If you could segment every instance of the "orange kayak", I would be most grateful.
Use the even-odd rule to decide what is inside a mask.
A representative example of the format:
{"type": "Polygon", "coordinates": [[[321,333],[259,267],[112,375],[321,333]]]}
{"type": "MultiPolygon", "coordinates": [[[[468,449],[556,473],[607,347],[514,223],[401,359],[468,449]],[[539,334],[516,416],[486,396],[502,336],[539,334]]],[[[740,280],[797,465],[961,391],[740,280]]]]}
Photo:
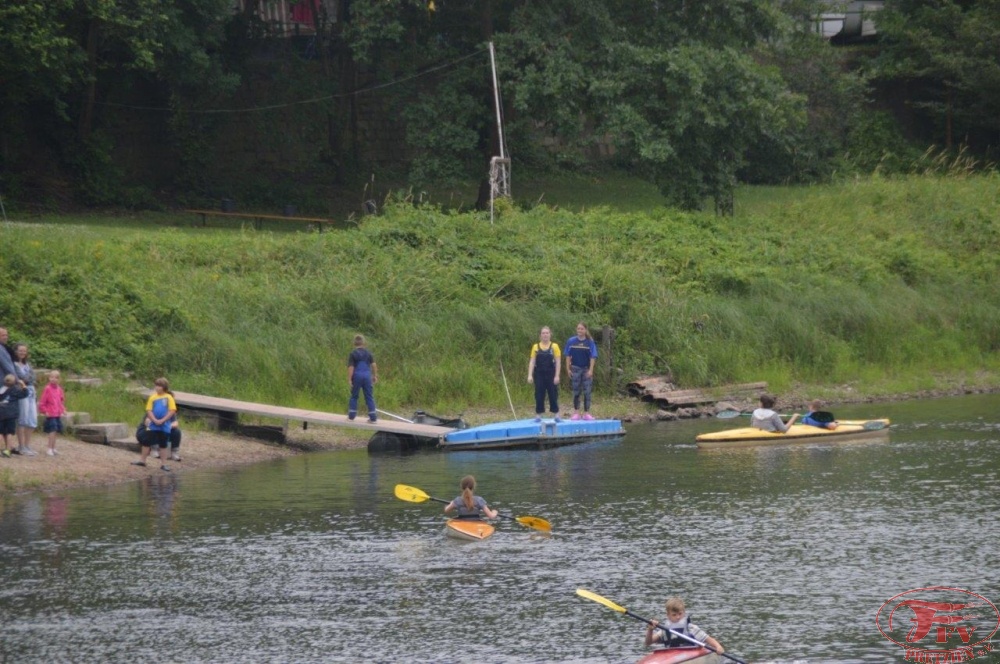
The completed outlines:
{"type": "Polygon", "coordinates": [[[683,647],[662,648],[651,652],[639,660],[636,664],[678,664],[682,663],[697,664],[715,664],[723,662],[723,657],[716,654],[706,648],[693,646],[681,646],[683,647]]]}
{"type": "Polygon", "coordinates": [[[450,537],[467,541],[476,541],[483,540],[491,536],[495,530],[494,526],[484,521],[476,519],[449,519],[445,525],[445,534],[450,537]]]}

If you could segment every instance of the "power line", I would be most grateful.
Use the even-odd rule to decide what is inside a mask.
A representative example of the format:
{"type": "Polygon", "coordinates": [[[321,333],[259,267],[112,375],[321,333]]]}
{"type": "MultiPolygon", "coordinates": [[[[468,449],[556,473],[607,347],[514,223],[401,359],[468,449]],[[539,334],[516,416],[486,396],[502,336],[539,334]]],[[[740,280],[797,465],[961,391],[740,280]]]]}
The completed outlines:
{"type": "MultiPolygon", "coordinates": [[[[466,60],[486,52],[484,48],[450,61],[435,66],[423,71],[403,78],[345,93],[334,94],[286,103],[235,109],[183,109],[183,112],[194,114],[218,114],[247,113],[264,111],[318,103],[335,99],[345,98],[359,95],[402,84],[458,64],[466,60]]],[[[168,107],[159,107],[141,106],[111,102],[94,102],[98,105],[137,110],[168,112],[176,110],[168,107]]]]}

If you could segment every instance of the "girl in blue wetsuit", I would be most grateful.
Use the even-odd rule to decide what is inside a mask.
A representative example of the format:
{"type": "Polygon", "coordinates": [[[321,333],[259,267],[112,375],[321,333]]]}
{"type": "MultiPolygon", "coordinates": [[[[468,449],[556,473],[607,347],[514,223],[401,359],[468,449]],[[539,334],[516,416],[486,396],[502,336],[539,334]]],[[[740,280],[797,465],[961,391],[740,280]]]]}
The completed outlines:
{"type": "Polygon", "coordinates": [[[550,411],[559,422],[558,387],[560,380],[561,364],[561,353],[559,345],[551,341],[551,330],[548,326],[541,328],[539,342],[532,346],[529,360],[527,381],[535,385],[536,421],[540,421],[545,411],[545,399],[548,395],[550,411]]]}
{"type": "Polygon", "coordinates": [[[369,422],[377,422],[376,406],[373,394],[373,387],[377,380],[377,366],[373,355],[366,347],[365,337],[359,334],[354,337],[354,350],[349,354],[347,372],[351,390],[348,411],[348,420],[354,420],[357,414],[359,393],[363,392],[368,412],[369,422]]]}
{"type": "Polygon", "coordinates": [[[567,372],[570,377],[573,395],[574,413],[570,419],[577,420],[581,419],[580,409],[582,398],[584,411],[582,419],[587,420],[595,419],[590,413],[593,376],[595,363],[598,356],[597,347],[585,323],[579,322],[576,329],[577,334],[569,338],[565,347],[567,372]]]}

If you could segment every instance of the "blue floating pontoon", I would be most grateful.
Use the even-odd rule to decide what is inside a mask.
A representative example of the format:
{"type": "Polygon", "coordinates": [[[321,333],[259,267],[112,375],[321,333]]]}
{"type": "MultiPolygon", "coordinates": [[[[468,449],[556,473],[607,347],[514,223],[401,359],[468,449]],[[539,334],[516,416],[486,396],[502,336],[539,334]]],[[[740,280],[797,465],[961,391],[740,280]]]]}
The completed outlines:
{"type": "Polygon", "coordinates": [[[567,420],[543,419],[540,423],[531,418],[489,424],[451,432],[444,435],[439,443],[439,447],[446,450],[500,449],[511,448],[544,448],[598,440],[619,438],[625,434],[621,421],[615,419],[567,420]]]}

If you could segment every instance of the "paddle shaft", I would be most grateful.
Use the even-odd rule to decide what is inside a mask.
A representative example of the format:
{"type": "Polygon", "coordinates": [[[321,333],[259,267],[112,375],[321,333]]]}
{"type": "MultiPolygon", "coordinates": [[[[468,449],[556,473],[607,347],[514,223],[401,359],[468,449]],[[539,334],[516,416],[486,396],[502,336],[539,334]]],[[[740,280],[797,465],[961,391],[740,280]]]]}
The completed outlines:
{"type": "MultiPolygon", "coordinates": [[[[517,517],[505,514],[499,513],[498,511],[497,516],[503,518],[509,519],[517,522],[517,517]]],[[[428,498],[433,501],[445,504],[449,504],[453,501],[450,501],[433,497],[428,498]]]]}
{"type": "MultiPolygon", "coordinates": [[[[448,505],[452,502],[446,500],[433,497],[415,487],[401,484],[397,484],[395,488],[395,494],[397,498],[410,502],[423,502],[429,500],[448,505]]],[[[538,517],[530,516],[513,516],[502,514],[498,512],[496,516],[513,520],[527,527],[545,532],[551,531],[551,524],[547,521],[538,517]]]]}
{"type": "MultiPolygon", "coordinates": [[[[445,504],[451,504],[452,501],[450,501],[430,496],[428,499],[437,502],[445,504]]],[[[504,518],[512,520],[517,521],[517,517],[512,516],[500,513],[498,513],[498,517],[504,518]]]]}

